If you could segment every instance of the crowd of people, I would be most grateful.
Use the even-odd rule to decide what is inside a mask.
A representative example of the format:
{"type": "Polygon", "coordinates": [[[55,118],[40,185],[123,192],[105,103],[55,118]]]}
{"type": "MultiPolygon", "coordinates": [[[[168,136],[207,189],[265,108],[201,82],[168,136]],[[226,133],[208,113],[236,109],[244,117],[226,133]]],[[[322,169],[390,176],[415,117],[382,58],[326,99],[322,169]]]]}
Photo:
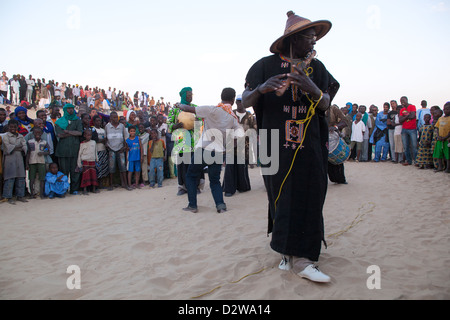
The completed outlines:
{"type": "MultiPolygon", "coordinates": [[[[127,190],[145,187],[162,187],[164,179],[178,178],[178,195],[187,194],[186,177],[189,167],[188,160],[176,164],[173,155],[190,159],[200,135],[193,130],[181,130],[184,126],[178,119],[181,110],[177,105],[173,107],[162,98],[156,102],[145,93],[136,92],[133,99],[121,91],[116,96],[115,91],[68,85],[52,81],[46,84],[44,79],[36,81],[30,76],[28,80],[18,74],[9,79],[3,71],[0,87],[0,97],[2,105],[0,109],[1,177],[2,201],[14,202],[13,195],[20,201],[27,201],[25,197],[64,197],[65,193],[78,194],[98,193],[100,189],[112,190],[119,186],[127,190]],[[27,114],[33,109],[37,110],[35,119],[31,119],[27,114]],[[171,141],[174,131],[178,135],[171,141]]],[[[433,169],[437,172],[449,172],[450,103],[445,104],[442,109],[438,105],[427,109],[427,101],[422,101],[419,109],[409,103],[407,97],[402,97],[400,107],[395,100],[385,104],[381,113],[376,105],[371,105],[367,113],[366,106],[349,103],[341,109],[334,104],[330,110],[340,110],[335,121],[330,121],[330,131],[336,131],[351,148],[350,162],[391,162],[416,166],[420,169],[433,169]]],[[[230,164],[225,166],[223,190],[228,198],[238,192],[245,192],[251,189],[247,166],[252,166],[250,159],[258,159],[249,154],[249,147],[247,142],[245,163],[241,165],[230,164]]],[[[237,108],[234,113],[245,130],[258,128],[256,118],[242,106],[241,97],[237,97],[237,108]]],[[[186,87],[180,93],[181,105],[195,106],[192,102],[192,88],[186,87]]],[[[196,181],[199,194],[204,187],[204,173],[196,181]]],[[[332,182],[346,183],[345,178],[335,182],[330,175],[332,182]]]]}
{"type": "Polygon", "coordinates": [[[10,80],[3,71],[0,84],[0,188],[3,193],[0,197],[3,202],[15,203],[14,199],[25,202],[27,198],[46,197],[52,199],[56,197],[64,197],[66,193],[77,194],[99,193],[99,189],[113,190],[116,185],[131,190],[149,185],[153,187],[162,187],[164,178],[175,178],[176,169],[168,158],[173,144],[166,122],[171,103],[165,103],[163,97],[157,101],[144,92],[136,92],[133,98],[121,91],[85,87],[56,82],[52,80],[46,83],[45,79],[35,81],[31,75],[27,79],[20,75],[14,75],[10,80]],[[37,117],[29,116],[34,110],[37,117]]]}
{"type": "Polygon", "coordinates": [[[450,115],[450,102],[446,103],[442,109],[438,106],[427,107],[427,101],[423,100],[420,109],[409,103],[407,96],[400,99],[401,106],[394,100],[384,103],[382,112],[375,105],[371,105],[367,113],[367,106],[349,103],[341,110],[349,125],[340,130],[346,142],[351,145],[352,153],[349,160],[360,162],[382,162],[391,161],[395,163],[400,163],[405,166],[414,165],[420,169],[432,169],[437,172],[443,171],[450,173],[449,161],[450,115]]]}
{"type": "Polygon", "coordinates": [[[119,111],[130,110],[140,110],[143,108],[148,108],[158,113],[163,113],[168,114],[168,111],[171,107],[170,102],[164,103],[164,96],[157,100],[153,96],[149,96],[148,93],[136,91],[132,97],[126,92],[113,88],[103,89],[96,86],[95,88],[78,84],[74,85],[56,82],[55,80],[48,80],[41,78],[36,79],[30,74],[27,80],[24,75],[17,74],[9,78],[4,70],[0,79],[0,104],[25,105],[29,108],[40,109],[48,107],[52,101],[60,106],[70,103],[76,106],[80,106],[83,104],[90,108],[119,111]]]}
{"type": "MultiPolygon", "coordinates": [[[[30,92],[19,91],[23,85],[19,81],[24,76],[14,75],[10,80],[3,71],[0,98],[0,140],[1,164],[0,179],[1,201],[13,204],[17,201],[27,202],[29,198],[48,198],[63,197],[67,194],[81,194],[98,193],[101,189],[112,190],[117,186],[129,190],[146,187],[162,187],[164,179],[178,178],[178,195],[187,194],[186,177],[189,161],[176,162],[176,158],[190,160],[200,136],[194,129],[183,130],[183,123],[178,119],[181,109],[164,102],[164,98],[156,102],[145,93],[137,94],[131,100],[126,93],[122,99],[122,92],[115,96],[114,91],[85,88],[82,94],[77,93],[78,85],[72,86],[50,81],[47,85],[44,79],[35,82],[30,75],[30,92]],[[30,115],[35,112],[36,118],[30,115]]],[[[236,167],[230,165],[226,167],[228,179],[224,188],[226,197],[233,196],[236,191],[244,192],[250,189],[248,173],[241,177],[241,164],[236,167]]],[[[240,105],[235,112],[245,127],[256,129],[254,116],[240,105]]],[[[187,87],[180,92],[181,104],[192,106],[192,88],[187,87]]],[[[204,185],[204,173],[197,181],[197,192],[202,192],[204,185]]]]}

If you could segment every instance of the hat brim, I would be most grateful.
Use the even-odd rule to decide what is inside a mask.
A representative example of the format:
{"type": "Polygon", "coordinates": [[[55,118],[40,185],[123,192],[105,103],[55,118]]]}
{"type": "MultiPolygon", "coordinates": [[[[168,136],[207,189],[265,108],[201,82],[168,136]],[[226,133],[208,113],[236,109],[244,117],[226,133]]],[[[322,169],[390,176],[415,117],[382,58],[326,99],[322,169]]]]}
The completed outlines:
{"type": "Polygon", "coordinates": [[[317,40],[319,40],[325,36],[332,28],[332,22],[325,20],[318,21],[312,22],[290,32],[284,35],[275,41],[270,48],[270,52],[277,54],[281,54],[283,49],[283,43],[285,39],[295,34],[308,29],[313,28],[317,31],[316,32],[317,40]]]}

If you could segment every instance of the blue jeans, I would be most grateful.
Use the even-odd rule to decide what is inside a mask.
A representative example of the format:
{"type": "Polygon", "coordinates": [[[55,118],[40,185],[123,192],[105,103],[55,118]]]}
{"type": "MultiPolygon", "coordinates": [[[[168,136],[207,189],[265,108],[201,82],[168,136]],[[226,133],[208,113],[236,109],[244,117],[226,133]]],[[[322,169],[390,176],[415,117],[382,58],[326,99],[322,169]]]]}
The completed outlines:
{"type": "Polygon", "coordinates": [[[379,162],[381,157],[382,162],[383,161],[386,161],[389,151],[389,143],[385,141],[385,137],[383,137],[378,141],[377,142],[375,148],[375,156],[374,160],[375,162],[379,162]]]}
{"type": "Polygon", "coordinates": [[[413,164],[411,163],[416,160],[417,154],[418,139],[417,130],[415,129],[403,129],[402,132],[402,138],[403,144],[405,151],[405,156],[406,160],[409,164],[413,164]]]}
{"type": "Polygon", "coordinates": [[[194,153],[202,152],[202,163],[195,163],[195,153],[193,156],[186,175],[186,185],[188,196],[189,203],[189,207],[197,209],[197,191],[198,181],[205,167],[208,166],[208,173],[210,184],[211,192],[216,205],[216,209],[226,209],[223,197],[223,193],[221,184],[220,179],[222,167],[222,163],[214,163],[210,164],[205,162],[205,154],[207,154],[209,158],[215,158],[215,151],[209,151],[202,149],[197,149],[194,153]]]}
{"type": "Polygon", "coordinates": [[[25,192],[26,184],[25,178],[13,178],[4,181],[3,192],[3,197],[7,199],[11,199],[13,195],[13,190],[15,185],[15,191],[16,195],[18,198],[22,198],[25,196],[25,192]]]}
{"type": "Polygon", "coordinates": [[[149,178],[150,186],[153,186],[152,187],[156,184],[155,177],[155,168],[157,172],[157,182],[159,187],[162,187],[163,180],[164,166],[164,159],[162,158],[152,158],[150,162],[149,174],[149,178]]]}

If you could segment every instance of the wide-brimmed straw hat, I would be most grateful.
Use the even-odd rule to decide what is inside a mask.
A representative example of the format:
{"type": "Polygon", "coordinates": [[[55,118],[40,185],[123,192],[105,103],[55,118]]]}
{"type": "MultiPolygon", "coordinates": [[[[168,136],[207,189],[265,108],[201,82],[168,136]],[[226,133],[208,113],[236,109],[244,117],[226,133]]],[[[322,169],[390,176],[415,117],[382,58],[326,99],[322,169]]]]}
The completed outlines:
{"type": "Polygon", "coordinates": [[[331,22],[327,20],[321,20],[313,22],[310,20],[296,15],[292,10],[287,13],[288,18],[285,31],[283,36],[276,40],[272,45],[270,49],[271,53],[282,53],[284,40],[290,36],[299,32],[312,28],[314,28],[316,32],[317,40],[323,38],[330,30],[332,26],[331,22]]]}

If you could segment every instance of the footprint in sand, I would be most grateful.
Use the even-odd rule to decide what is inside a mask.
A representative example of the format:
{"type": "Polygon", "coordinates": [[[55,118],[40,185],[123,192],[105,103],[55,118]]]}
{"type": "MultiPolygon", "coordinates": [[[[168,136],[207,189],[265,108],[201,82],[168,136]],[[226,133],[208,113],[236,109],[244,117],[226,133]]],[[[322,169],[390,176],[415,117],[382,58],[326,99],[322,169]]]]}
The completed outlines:
{"type": "Polygon", "coordinates": [[[132,246],[132,248],[131,248],[133,252],[142,253],[148,253],[153,251],[155,247],[156,246],[152,243],[148,242],[140,242],[132,246]]]}

